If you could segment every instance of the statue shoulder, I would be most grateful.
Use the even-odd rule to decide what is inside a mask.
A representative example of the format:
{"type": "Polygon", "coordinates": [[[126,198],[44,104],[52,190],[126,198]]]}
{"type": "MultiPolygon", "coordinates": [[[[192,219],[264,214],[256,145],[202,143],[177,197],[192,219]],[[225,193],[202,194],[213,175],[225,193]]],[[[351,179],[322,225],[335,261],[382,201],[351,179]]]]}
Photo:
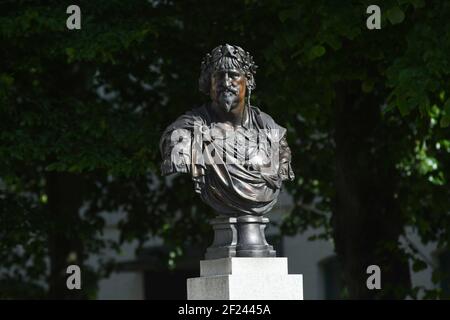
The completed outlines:
{"type": "Polygon", "coordinates": [[[192,130],[197,122],[198,123],[202,124],[208,121],[209,117],[208,111],[206,110],[205,106],[201,106],[192,109],[179,116],[179,117],[166,128],[165,133],[169,133],[174,130],[179,129],[183,129],[192,130]]]}
{"type": "Polygon", "coordinates": [[[183,157],[179,158],[182,160],[190,158],[190,144],[191,136],[195,126],[204,124],[208,116],[206,108],[204,106],[200,106],[187,111],[168,126],[165,129],[161,136],[159,146],[163,161],[161,168],[164,175],[176,172],[188,172],[188,167],[183,162],[179,163],[178,159],[172,159],[173,157],[172,151],[176,145],[183,146],[182,151],[183,157]]]}
{"type": "Polygon", "coordinates": [[[187,115],[193,117],[207,118],[209,117],[209,113],[206,105],[203,105],[196,107],[185,113],[185,115],[187,115]]]}
{"type": "Polygon", "coordinates": [[[255,106],[251,106],[252,113],[254,113],[257,122],[259,127],[261,128],[268,129],[275,129],[279,130],[280,136],[281,139],[285,134],[286,132],[286,129],[280,125],[276,123],[274,119],[268,114],[264,112],[259,108],[255,106]]]}

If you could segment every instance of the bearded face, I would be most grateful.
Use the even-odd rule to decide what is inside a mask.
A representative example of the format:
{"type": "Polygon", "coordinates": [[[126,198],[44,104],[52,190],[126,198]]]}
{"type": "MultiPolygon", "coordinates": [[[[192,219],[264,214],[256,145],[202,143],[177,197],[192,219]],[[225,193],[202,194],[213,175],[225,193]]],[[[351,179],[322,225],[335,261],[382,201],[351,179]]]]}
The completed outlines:
{"type": "Polygon", "coordinates": [[[213,73],[211,77],[211,87],[210,96],[215,105],[224,111],[229,112],[235,108],[245,99],[246,87],[246,78],[243,73],[236,69],[225,69],[223,70],[219,70],[213,73]]]}

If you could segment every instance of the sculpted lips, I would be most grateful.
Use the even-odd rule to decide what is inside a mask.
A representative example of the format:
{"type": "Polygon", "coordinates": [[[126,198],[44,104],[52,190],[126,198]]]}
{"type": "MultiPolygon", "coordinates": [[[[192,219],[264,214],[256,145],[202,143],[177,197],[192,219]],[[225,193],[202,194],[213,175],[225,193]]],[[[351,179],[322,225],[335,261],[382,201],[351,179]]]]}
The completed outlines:
{"type": "Polygon", "coordinates": [[[238,94],[238,90],[234,88],[225,88],[220,91],[221,96],[222,95],[227,95],[231,94],[236,95],[238,94]]]}

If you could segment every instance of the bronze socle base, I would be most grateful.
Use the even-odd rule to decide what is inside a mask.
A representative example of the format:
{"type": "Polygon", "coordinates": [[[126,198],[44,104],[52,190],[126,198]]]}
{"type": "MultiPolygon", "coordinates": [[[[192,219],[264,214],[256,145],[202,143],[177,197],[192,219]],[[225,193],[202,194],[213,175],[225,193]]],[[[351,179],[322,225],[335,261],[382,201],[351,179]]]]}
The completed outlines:
{"type": "Polygon", "coordinates": [[[264,231],[266,226],[269,222],[268,217],[258,216],[246,215],[237,217],[219,216],[211,221],[214,231],[214,237],[213,244],[206,250],[205,260],[233,257],[275,257],[276,253],[272,246],[267,243],[264,231]]]}

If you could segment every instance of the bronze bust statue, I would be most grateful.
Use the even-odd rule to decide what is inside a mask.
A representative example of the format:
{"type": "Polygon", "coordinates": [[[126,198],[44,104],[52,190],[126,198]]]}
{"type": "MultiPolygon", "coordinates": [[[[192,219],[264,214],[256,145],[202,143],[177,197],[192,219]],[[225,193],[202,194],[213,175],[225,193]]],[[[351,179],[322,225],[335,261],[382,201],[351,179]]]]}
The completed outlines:
{"type": "Polygon", "coordinates": [[[212,221],[215,231],[214,244],[207,250],[206,259],[237,256],[275,257],[275,250],[265,241],[264,228],[269,220],[262,216],[271,210],[277,200],[283,180],[294,180],[294,174],[291,167],[291,153],[286,140],[286,129],[277,124],[270,116],[250,104],[251,91],[255,89],[255,72],[257,67],[251,55],[239,47],[226,44],[217,47],[207,54],[202,63],[199,84],[200,91],[210,96],[211,102],[187,112],[181,116],[165,130],[161,138],[160,147],[163,159],[161,168],[164,175],[178,172],[189,173],[192,177],[196,191],[204,202],[214,209],[219,216],[212,221]]]}

